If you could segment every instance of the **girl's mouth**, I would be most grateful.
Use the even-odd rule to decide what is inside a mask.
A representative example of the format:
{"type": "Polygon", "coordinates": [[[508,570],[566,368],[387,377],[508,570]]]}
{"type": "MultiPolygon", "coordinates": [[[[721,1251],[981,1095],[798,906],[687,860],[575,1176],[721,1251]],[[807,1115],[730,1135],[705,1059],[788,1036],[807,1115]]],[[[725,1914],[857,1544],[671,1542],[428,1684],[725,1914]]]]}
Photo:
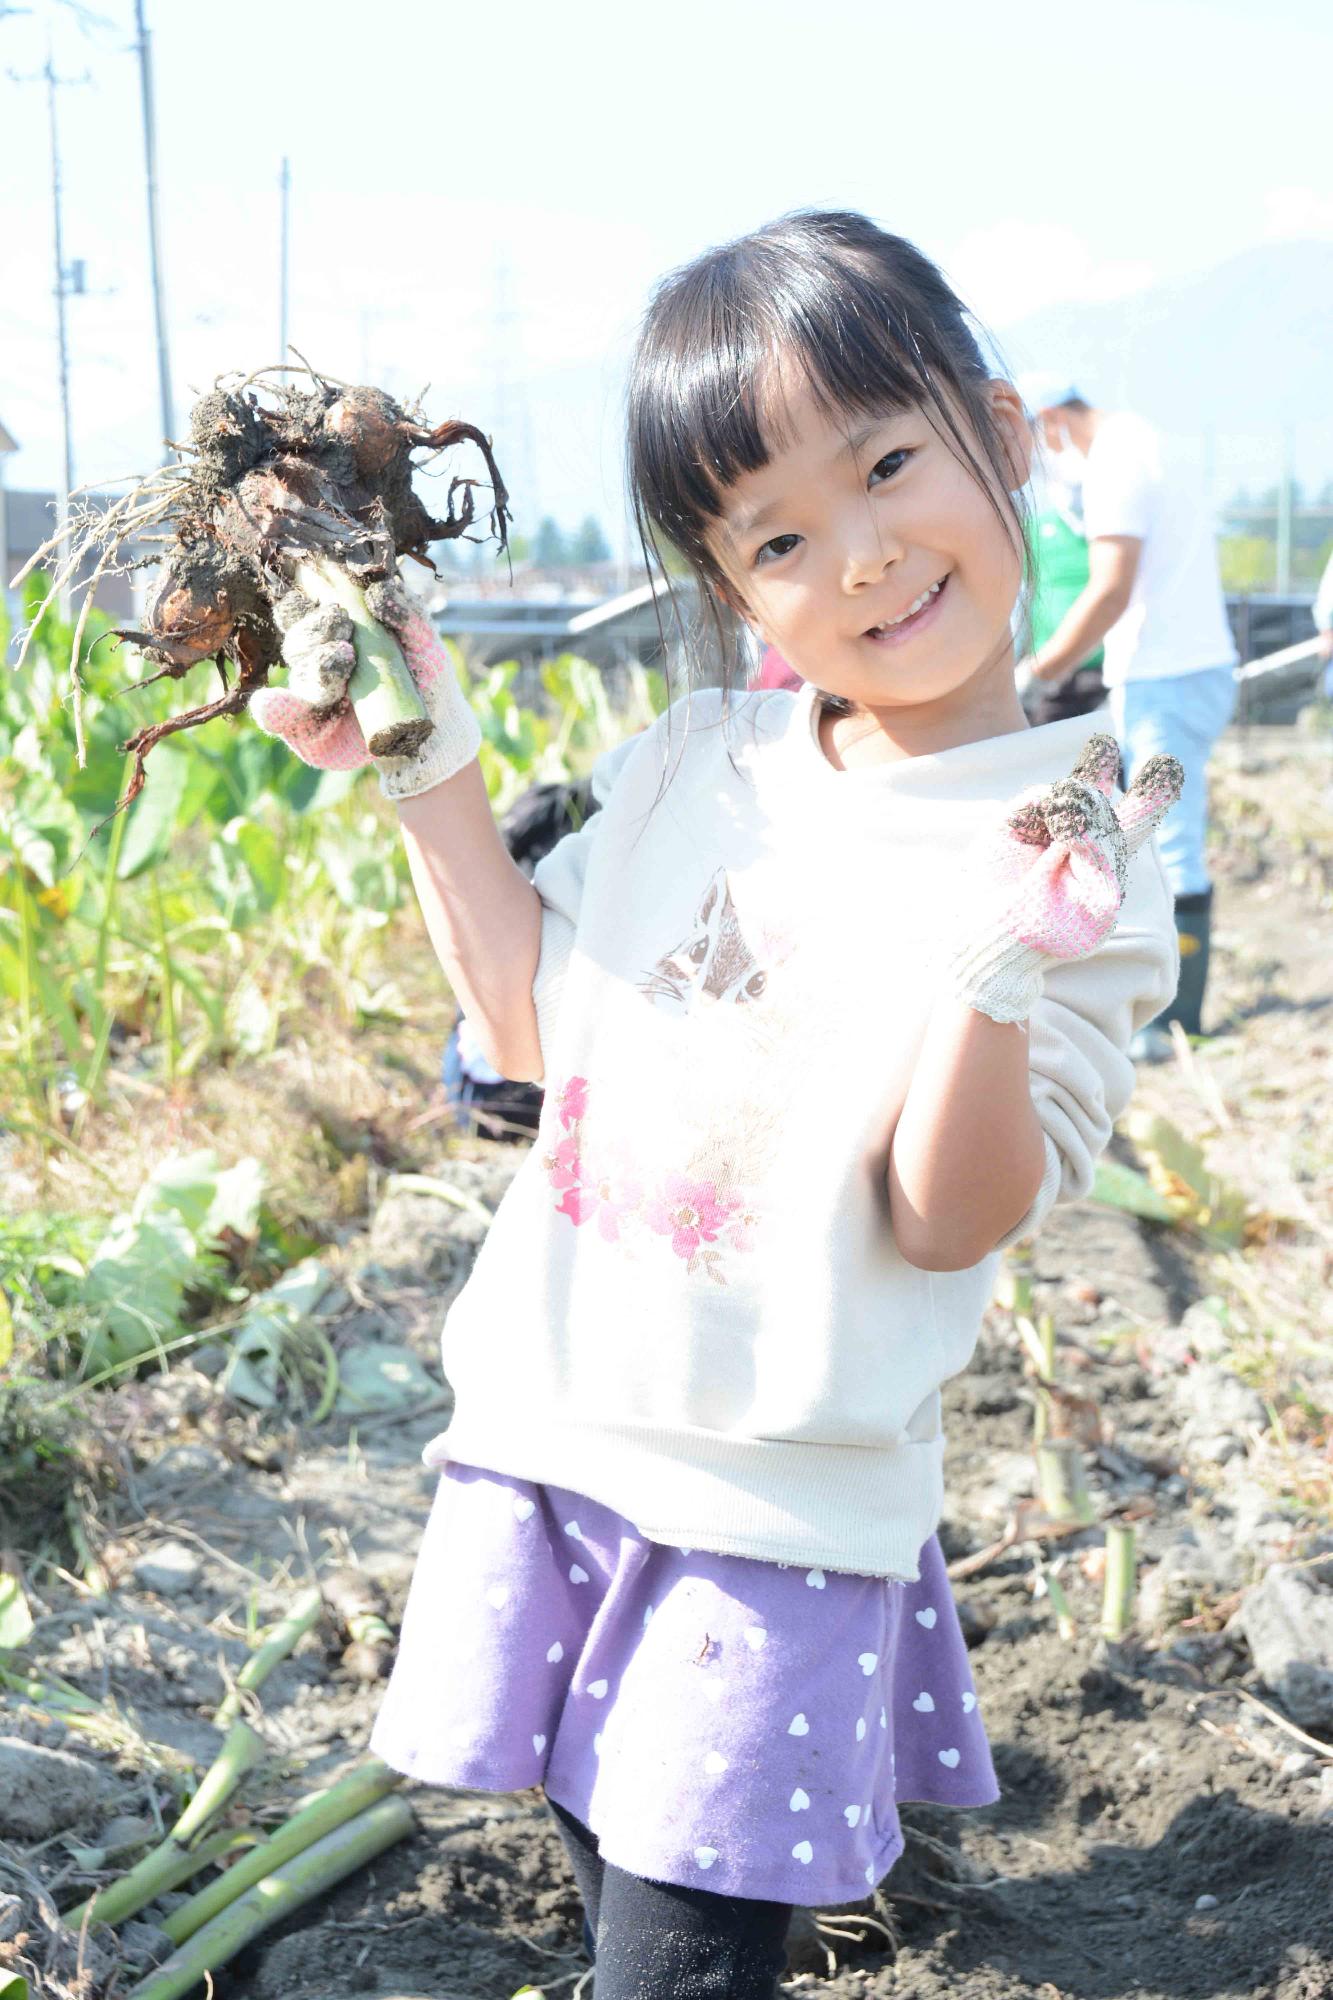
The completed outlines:
{"type": "Polygon", "coordinates": [[[949,580],[947,575],[925,591],[896,621],[872,628],[863,635],[876,646],[889,647],[901,644],[931,624],[937,616],[949,580]]]}

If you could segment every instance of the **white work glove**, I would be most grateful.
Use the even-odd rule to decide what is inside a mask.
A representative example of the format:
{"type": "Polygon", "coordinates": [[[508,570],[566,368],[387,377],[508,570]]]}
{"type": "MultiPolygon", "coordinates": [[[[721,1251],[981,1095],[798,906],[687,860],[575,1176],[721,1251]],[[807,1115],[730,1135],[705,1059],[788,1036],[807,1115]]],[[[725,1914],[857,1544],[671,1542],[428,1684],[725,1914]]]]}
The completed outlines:
{"type": "Polygon", "coordinates": [[[280,737],[305,762],[321,769],[352,770],[374,761],[384,795],[396,800],[424,792],[457,772],[477,755],[482,734],[449,658],[420,601],[397,580],[369,586],[365,595],[372,614],[394,634],[434,725],[432,734],[412,755],[371,757],[346,689],[356,664],[351,617],[336,604],[314,604],[295,589],[280,598],[275,611],[289,675],[285,688],[260,690],[250,699],[249,710],[263,731],[280,737]]]}
{"type": "Polygon", "coordinates": [[[988,829],[966,857],[963,935],[948,960],[948,982],[956,998],[1001,1023],[1027,1019],[1041,992],[1044,967],[1090,956],[1114,929],[1124,897],[1129,862],[1180,795],[1184,773],[1175,758],[1150,757],[1118,805],[1112,799],[1121,756],[1114,738],[1098,733],[1088,740],[1070,776],[1046,788],[1034,788],[1004,809],[999,825],[988,829]]]}

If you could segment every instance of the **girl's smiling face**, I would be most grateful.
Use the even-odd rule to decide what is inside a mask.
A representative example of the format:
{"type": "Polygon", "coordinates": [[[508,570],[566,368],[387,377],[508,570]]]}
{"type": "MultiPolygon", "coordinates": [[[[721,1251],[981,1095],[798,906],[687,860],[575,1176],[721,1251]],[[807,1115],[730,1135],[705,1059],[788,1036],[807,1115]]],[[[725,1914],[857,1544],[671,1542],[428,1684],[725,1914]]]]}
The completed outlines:
{"type": "MultiPolygon", "coordinates": [[[[710,544],[735,609],[802,677],[874,714],[886,734],[912,749],[924,727],[1024,726],[1014,687],[1010,619],[1022,578],[1019,536],[1002,489],[985,487],[921,408],[838,420],[820,403],[803,373],[775,369],[765,402],[772,445],[769,462],[728,486],[710,544]]],[[[1010,385],[996,380],[987,387],[1017,488],[1026,478],[1032,437],[1020,400],[1010,385]]]]}

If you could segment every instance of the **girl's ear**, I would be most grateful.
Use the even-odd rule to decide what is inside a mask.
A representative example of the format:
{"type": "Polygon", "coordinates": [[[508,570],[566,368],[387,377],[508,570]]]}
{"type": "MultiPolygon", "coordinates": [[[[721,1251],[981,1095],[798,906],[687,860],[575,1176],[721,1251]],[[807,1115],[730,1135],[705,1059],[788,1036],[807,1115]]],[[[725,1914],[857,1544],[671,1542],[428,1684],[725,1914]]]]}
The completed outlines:
{"type": "Polygon", "coordinates": [[[988,384],[992,408],[1004,451],[1009,473],[1010,491],[1016,491],[1028,482],[1034,445],[1032,429],[1021,398],[1012,384],[996,379],[988,384]]]}

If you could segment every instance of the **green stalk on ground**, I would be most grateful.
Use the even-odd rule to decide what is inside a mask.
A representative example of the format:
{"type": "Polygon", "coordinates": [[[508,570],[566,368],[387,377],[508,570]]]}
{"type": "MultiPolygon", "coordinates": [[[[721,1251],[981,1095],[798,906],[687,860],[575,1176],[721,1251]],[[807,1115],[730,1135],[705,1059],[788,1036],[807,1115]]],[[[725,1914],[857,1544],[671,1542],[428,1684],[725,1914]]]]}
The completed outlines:
{"type": "Polygon", "coordinates": [[[174,1944],[180,1945],[260,1880],[386,1795],[401,1782],[400,1776],[376,1758],[351,1771],[326,1791],[316,1794],[275,1832],[169,1915],[161,1927],[174,1944]]]}
{"type": "Polygon", "coordinates": [[[356,667],[348,684],[348,694],[371,756],[411,754],[434,730],[422,696],[393,634],[372,616],[364,594],[344,568],[333,561],[310,559],[295,566],[295,582],[304,596],[315,602],[337,604],[352,618],[356,667]]]}
{"type": "Polygon", "coordinates": [[[238,1674],[236,1681],[217,1711],[216,1724],[221,1730],[227,1728],[240,1715],[243,1692],[257,1690],[275,1666],[292,1652],[299,1640],[317,1624],[323,1609],[323,1597],[318,1587],[312,1587],[298,1598],[292,1612],[273,1629],[238,1674]]]}
{"type": "Polygon", "coordinates": [[[171,1887],[194,1874],[203,1863],[197,1859],[200,1850],[192,1846],[246,1775],[268,1755],[262,1739],[243,1721],[232,1726],[216,1759],[205,1774],[194,1795],[166,1838],[127,1874],[64,1916],[63,1920],[69,1928],[78,1930],[85,1921],[114,1924],[134,1914],[171,1887]]]}
{"type": "Polygon", "coordinates": [[[1053,1520],[1090,1523],[1096,1515],[1088,1488],[1082,1452],[1073,1439],[1049,1439],[1039,1445],[1036,1452],[1040,1498],[1047,1513],[1053,1520]]]}
{"type": "Polygon", "coordinates": [[[1122,1640],[1132,1623],[1136,1581],[1136,1534],[1132,1523],[1110,1523],[1106,1532],[1106,1559],[1101,1630],[1103,1636],[1110,1641],[1122,1640]]]}
{"type": "Polygon", "coordinates": [[[355,1816],[249,1888],[193,1936],[128,1995],[126,2000],[180,2000],[267,1930],[340,1881],[416,1828],[408,1802],[400,1797],[387,1797],[355,1816]]]}

